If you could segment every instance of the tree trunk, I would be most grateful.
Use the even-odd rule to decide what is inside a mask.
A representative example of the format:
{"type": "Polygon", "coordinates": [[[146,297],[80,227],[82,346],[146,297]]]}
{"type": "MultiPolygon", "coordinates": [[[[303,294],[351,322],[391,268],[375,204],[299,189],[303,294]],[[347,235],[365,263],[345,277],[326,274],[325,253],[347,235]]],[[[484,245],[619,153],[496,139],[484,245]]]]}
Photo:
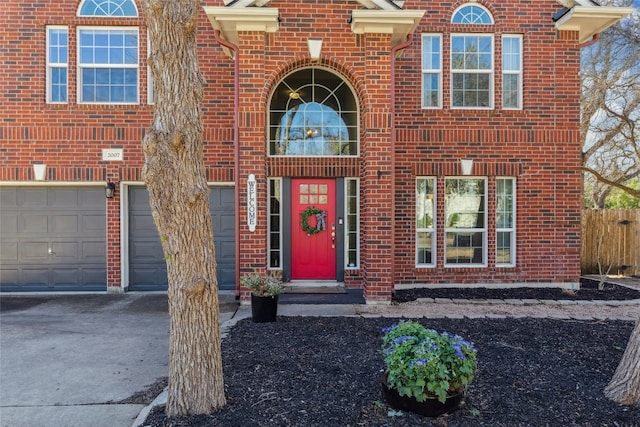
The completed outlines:
{"type": "Polygon", "coordinates": [[[204,162],[202,113],[203,81],[197,62],[196,39],[197,18],[200,7],[199,0],[146,0],[143,7],[146,15],[150,42],[149,64],[155,84],[155,110],[153,122],[142,141],[145,158],[143,177],[148,189],[152,214],[158,230],[167,264],[170,326],[169,373],[168,401],[166,411],[169,416],[210,413],[226,404],[224,393],[219,324],[219,314],[214,243],[204,162]]]}
{"type": "Polygon", "coordinates": [[[618,403],[629,406],[640,406],[640,319],[638,319],[630,338],[622,358],[611,381],[605,389],[605,396],[610,399],[618,403]]]}

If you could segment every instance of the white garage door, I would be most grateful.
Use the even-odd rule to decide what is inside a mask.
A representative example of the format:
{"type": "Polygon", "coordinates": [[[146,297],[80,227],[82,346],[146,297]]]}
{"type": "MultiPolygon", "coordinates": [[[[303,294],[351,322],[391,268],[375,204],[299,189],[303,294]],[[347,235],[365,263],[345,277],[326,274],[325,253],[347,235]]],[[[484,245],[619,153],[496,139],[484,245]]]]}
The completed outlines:
{"type": "Polygon", "coordinates": [[[0,187],[0,291],[106,291],[106,209],[104,191],[96,187],[0,187]]]}

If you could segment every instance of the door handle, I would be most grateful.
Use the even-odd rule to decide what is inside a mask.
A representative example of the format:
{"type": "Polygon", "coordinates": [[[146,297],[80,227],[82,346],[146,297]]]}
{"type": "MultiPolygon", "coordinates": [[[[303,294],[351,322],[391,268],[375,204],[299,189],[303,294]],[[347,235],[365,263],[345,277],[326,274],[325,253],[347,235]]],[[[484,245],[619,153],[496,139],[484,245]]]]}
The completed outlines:
{"type": "Polygon", "coordinates": [[[51,247],[49,247],[48,250],[48,254],[50,255],[54,255],[55,253],[51,247]]]}
{"type": "Polygon", "coordinates": [[[335,248],[335,232],[332,231],[331,235],[332,247],[334,250],[335,248]]]}

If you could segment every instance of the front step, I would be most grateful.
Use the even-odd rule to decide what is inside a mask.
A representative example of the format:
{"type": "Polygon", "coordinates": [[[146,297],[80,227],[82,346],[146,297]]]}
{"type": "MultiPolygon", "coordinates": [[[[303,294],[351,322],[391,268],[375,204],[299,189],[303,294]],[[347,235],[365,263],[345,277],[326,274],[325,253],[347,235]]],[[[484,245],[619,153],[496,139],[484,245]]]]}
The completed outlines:
{"type": "Polygon", "coordinates": [[[328,281],[293,281],[284,283],[285,293],[321,294],[346,294],[347,290],[342,282],[328,281]]]}

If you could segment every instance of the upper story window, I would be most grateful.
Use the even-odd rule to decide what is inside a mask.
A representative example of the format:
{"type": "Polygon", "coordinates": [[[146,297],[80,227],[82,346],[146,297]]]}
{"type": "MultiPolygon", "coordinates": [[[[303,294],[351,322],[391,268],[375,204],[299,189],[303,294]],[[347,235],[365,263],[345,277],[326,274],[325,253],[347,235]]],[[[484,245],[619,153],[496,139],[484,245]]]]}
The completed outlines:
{"type": "Polygon", "coordinates": [[[78,99],[80,103],[138,103],[138,28],[78,28],[78,86],[79,90],[78,99]]]}
{"type": "Polygon", "coordinates": [[[115,17],[137,17],[138,13],[135,4],[132,0],[83,0],[79,6],[78,12],[78,16],[92,16],[115,17]]]}
{"type": "Polygon", "coordinates": [[[47,66],[46,73],[47,89],[46,98],[48,103],[68,103],[68,27],[51,26],[47,28],[47,49],[46,53],[47,57],[47,66]]]}
{"type": "Polygon", "coordinates": [[[352,156],[358,154],[357,144],[358,136],[358,113],[356,100],[352,90],[342,78],[325,69],[309,68],[294,72],[283,79],[277,86],[272,96],[269,112],[269,154],[289,156],[352,156]]]}
{"type": "Polygon", "coordinates": [[[464,34],[466,35],[453,34],[451,38],[451,103],[453,108],[493,108],[493,77],[494,73],[493,52],[493,35],[464,34]]]}
{"type": "Polygon", "coordinates": [[[442,34],[422,34],[422,108],[442,108],[442,34]]]}
{"type": "Polygon", "coordinates": [[[479,5],[471,5],[463,5],[454,12],[451,22],[455,24],[493,24],[493,18],[488,10],[479,5]]]}
{"type": "Polygon", "coordinates": [[[502,36],[502,69],[503,77],[502,100],[502,105],[504,109],[522,109],[522,35],[505,35],[502,36]]]}

